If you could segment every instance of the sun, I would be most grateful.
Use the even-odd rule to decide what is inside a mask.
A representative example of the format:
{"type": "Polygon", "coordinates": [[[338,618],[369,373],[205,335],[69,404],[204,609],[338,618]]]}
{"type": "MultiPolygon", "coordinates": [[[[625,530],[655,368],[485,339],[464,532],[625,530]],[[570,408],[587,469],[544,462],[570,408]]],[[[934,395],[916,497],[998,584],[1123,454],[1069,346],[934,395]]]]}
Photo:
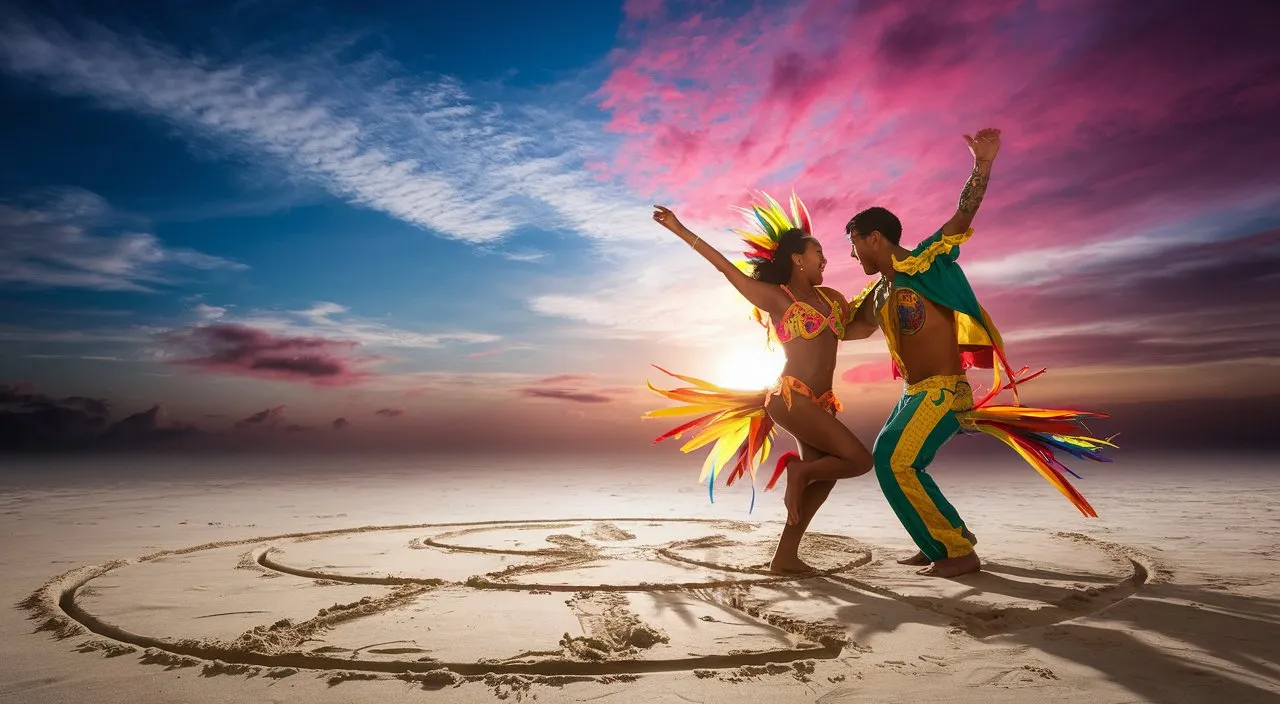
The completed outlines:
{"type": "Polygon", "coordinates": [[[720,359],[716,367],[715,383],[725,387],[746,390],[762,389],[772,385],[780,375],[785,364],[785,355],[779,347],[771,350],[763,346],[735,347],[720,359]]]}

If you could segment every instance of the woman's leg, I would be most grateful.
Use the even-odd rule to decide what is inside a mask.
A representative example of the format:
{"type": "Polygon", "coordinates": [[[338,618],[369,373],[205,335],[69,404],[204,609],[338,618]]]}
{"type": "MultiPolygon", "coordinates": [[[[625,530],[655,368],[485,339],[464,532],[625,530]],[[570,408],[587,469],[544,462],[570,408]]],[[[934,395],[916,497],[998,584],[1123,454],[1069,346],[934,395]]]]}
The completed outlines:
{"type": "Polygon", "coordinates": [[[873,465],[872,455],[852,431],[828,411],[803,394],[793,394],[791,408],[787,408],[784,399],[775,395],[766,408],[777,425],[791,434],[802,444],[810,446],[823,455],[811,460],[801,459],[791,461],[787,467],[787,484],[784,499],[788,512],[788,524],[799,524],[802,512],[802,498],[810,482],[831,481],[859,476],[870,471],[873,465]]]}
{"type": "MultiPolygon", "coordinates": [[[[768,568],[775,573],[803,573],[815,571],[812,567],[801,560],[798,553],[800,543],[815,514],[828,497],[836,482],[832,480],[811,482],[804,490],[800,503],[800,520],[794,524],[789,522],[785,524],[781,534],[773,557],[768,568]]],[[[801,459],[808,461],[815,460],[825,455],[815,448],[798,441],[801,459]]]]}

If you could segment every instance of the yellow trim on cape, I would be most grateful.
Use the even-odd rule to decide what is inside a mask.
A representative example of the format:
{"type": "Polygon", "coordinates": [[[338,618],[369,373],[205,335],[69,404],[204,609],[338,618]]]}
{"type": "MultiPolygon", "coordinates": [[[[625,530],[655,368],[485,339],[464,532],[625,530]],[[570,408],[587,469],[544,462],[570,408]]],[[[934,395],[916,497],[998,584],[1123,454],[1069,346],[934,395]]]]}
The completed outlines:
{"type": "Polygon", "coordinates": [[[897,271],[912,275],[917,275],[929,270],[934,260],[938,255],[950,252],[953,248],[966,242],[973,234],[973,229],[969,228],[963,233],[952,235],[943,235],[919,254],[900,260],[893,258],[893,268],[897,271]]]}
{"type": "MultiPolygon", "coordinates": [[[[956,333],[957,343],[961,346],[972,346],[993,347],[993,342],[991,338],[983,328],[981,323],[970,316],[955,310],[956,333]]],[[[996,335],[1000,335],[997,330],[996,335]]]]}
{"type": "Polygon", "coordinates": [[[876,312],[880,328],[890,355],[905,380],[908,374],[908,369],[898,353],[897,326],[898,320],[897,316],[892,314],[891,309],[892,296],[886,296],[883,304],[876,312]]]}
{"type": "Polygon", "coordinates": [[[881,280],[877,279],[870,282],[862,291],[849,301],[850,315],[854,314],[865,299],[875,288],[881,280]]]}

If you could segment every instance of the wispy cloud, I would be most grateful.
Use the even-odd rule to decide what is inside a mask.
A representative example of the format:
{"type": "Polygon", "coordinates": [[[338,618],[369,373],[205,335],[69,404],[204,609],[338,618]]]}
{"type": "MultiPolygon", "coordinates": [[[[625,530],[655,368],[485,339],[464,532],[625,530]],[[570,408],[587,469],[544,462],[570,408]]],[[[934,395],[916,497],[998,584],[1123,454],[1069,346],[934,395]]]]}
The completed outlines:
{"type": "Polygon", "coordinates": [[[248,267],[240,263],[192,250],[166,247],[154,234],[130,229],[119,232],[121,219],[100,196],[82,190],[64,189],[27,204],[0,204],[0,283],[32,288],[78,288],[107,291],[153,292],[156,287],[175,283],[172,273],[177,269],[212,270],[241,270],[248,267]]]}
{"type": "Polygon", "coordinates": [[[625,390],[613,389],[599,386],[595,377],[591,375],[575,374],[563,374],[539,379],[535,383],[515,389],[518,395],[528,398],[561,401],[584,404],[604,404],[616,401],[619,394],[625,394],[625,390]]]}
{"type": "Polygon", "coordinates": [[[560,388],[542,388],[537,387],[523,389],[519,392],[526,397],[548,399],[590,404],[607,403],[614,399],[602,394],[590,392],[583,392],[560,388]]]}
{"type": "Polygon", "coordinates": [[[257,312],[242,316],[219,315],[221,322],[232,322],[279,335],[305,335],[322,336],[370,347],[439,349],[452,344],[470,345],[496,343],[502,336],[490,333],[461,330],[437,331],[418,331],[400,328],[348,314],[350,309],[340,304],[320,301],[303,310],[276,312],[257,312]]]}
{"type": "Polygon", "coordinates": [[[202,303],[195,305],[194,311],[199,318],[203,320],[216,320],[223,317],[227,312],[227,307],[213,306],[202,303]]]}
{"type": "MultiPolygon", "coordinates": [[[[649,204],[601,167],[612,159],[613,139],[600,131],[600,124],[576,117],[571,107],[481,101],[451,77],[420,79],[381,55],[342,64],[330,56],[287,57],[242,54],[229,61],[181,50],[84,22],[72,26],[10,18],[0,41],[0,68],[64,94],[89,97],[105,107],[152,116],[176,126],[195,140],[269,159],[296,176],[317,182],[336,196],[429,229],[442,236],[468,241],[505,258],[542,265],[548,254],[506,240],[522,231],[574,233],[590,241],[601,268],[572,271],[528,297],[532,312],[571,321],[579,334],[624,338],[660,330],[662,336],[694,337],[708,344],[718,336],[716,322],[735,315],[733,304],[718,308],[707,300],[724,282],[701,261],[679,262],[689,251],[650,220],[649,204]],[[698,306],[682,308],[670,299],[680,291],[697,294],[698,306]],[[596,289],[601,279],[615,279],[593,300],[579,293],[596,289]],[[615,315],[583,313],[600,303],[615,309],[615,315]],[[701,279],[685,275],[698,266],[701,279]]],[[[446,335],[406,333],[375,324],[332,324],[322,316],[306,322],[310,330],[367,344],[432,348],[451,342],[491,342],[498,337],[472,333],[446,335]]],[[[286,335],[301,334],[296,314],[240,316],[236,322],[286,335]]],[[[206,319],[230,321],[232,316],[209,307],[199,311],[206,319]]]]}
{"type": "Polygon", "coordinates": [[[77,359],[91,361],[119,362],[128,360],[120,357],[92,355],[74,355],[52,354],[29,354],[24,357],[34,359],[77,359]]]}
{"type": "MultiPolygon", "coordinates": [[[[482,104],[453,79],[420,80],[381,55],[339,66],[332,57],[238,56],[234,62],[178,49],[88,23],[67,26],[48,21],[11,18],[5,22],[0,47],[0,66],[9,73],[36,80],[61,93],[94,98],[104,106],[158,117],[190,133],[197,140],[213,140],[227,148],[271,157],[295,174],[318,182],[333,194],[451,238],[492,244],[523,226],[574,230],[590,236],[613,239],[630,236],[653,239],[652,233],[627,224],[643,216],[643,204],[581,169],[584,160],[598,157],[571,119],[520,105],[482,104]]],[[[506,255],[527,259],[528,252],[506,255]]]]}
{"type": "Polygon", "coordinates": [[[146,343],[156,330],[141,326],[127,329],[81,330],[37,328],[22,326],[0,325],[0,342],[25,343],[66,343],[71,344],[136,343],[146,343]]]}

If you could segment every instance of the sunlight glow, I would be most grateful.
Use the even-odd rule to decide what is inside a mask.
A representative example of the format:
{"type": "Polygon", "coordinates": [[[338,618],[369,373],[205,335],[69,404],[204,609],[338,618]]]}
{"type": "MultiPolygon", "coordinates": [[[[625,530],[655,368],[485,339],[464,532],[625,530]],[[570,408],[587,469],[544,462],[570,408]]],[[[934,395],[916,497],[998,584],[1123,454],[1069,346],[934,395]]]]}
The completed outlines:
{"type": "Polygon", "coordinates": [[[770,350],[762,345],[756,346],[734,347],[719,360],[713,382],[725,387],[746,390],[754,390],[764,388],[773,384],[780,374],[785,364],[785,355],[780,347],[770,350]]]}

